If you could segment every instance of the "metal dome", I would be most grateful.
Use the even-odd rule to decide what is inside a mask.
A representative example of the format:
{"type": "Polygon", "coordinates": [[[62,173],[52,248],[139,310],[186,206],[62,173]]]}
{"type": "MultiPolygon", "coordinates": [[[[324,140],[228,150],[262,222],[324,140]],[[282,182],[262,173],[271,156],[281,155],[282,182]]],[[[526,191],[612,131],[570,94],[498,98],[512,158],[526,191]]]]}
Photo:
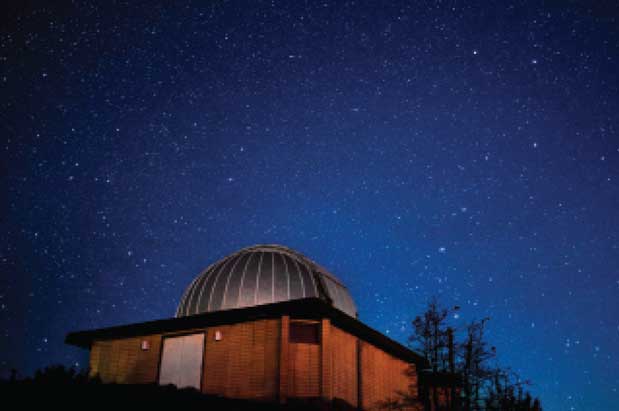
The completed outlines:
{"type": "Polygon", "coordinates": [[[212,264],[193,280],[183,295],[176,313],[177,318],[207,312],[217,311],[312,297],[321,298],[329,302],[336,308],[353,317],[357,317],[356,307],[347,289],[339,279],[325,269],[298,252],[279,245],[258,245],[242,249],[212,264]]]}

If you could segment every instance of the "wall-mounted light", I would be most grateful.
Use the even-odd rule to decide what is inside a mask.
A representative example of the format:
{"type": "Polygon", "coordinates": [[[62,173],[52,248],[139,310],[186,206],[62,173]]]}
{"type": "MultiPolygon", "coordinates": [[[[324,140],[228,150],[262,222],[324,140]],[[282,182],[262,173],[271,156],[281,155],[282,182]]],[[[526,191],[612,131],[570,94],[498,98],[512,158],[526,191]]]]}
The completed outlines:
{"type": "Polygon", "coordinates": [[[144,351],[148,351],[150,348],[150,342],[147,340],[142,340],[141,343],[141,349],[144,351]]]}
{"type": "Polygon", "coordinates": [[[222,332],[218,330],[216,330],[214,334],[214,339],[215,341],[219,341],[222,340],[222,332]]]}

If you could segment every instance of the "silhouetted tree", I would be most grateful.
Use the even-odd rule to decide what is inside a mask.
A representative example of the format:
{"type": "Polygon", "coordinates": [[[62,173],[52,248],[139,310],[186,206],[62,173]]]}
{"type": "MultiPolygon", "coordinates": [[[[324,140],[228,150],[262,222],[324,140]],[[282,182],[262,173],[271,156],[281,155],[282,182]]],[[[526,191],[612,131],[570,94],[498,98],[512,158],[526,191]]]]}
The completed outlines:
{"type": "Polygon", "coordinates": [[[523,381],[509,370],[490,366],[490,360],[496,357],[496,348],[487,342],[485,333],[488,317],[478,321],[473,321],[461,330],[456,330],[449,326],[449,315],[460,308],[456,306],[449,310],[441,305],[435,296],[430,301],[425,312],[421,315],[416,316],[412,322],[413,332],[409,339],[410,345],[424,356],[430,365],[432,373],[445,373],[458,375],[462,384],[458,402],[453,400],[457,397],[455,388],[451,388],[451,401],[440,405],[437,390],[431,390],[427,396],[427,406],[435,410],[445,409],[450,410],[460,409],[466,411],[541,411],[540,399],[533,399],[528,392],[524,392],[523,387],[529,381],[523,381]],[[455,331],[460,331],[461,341],[455,341],[455,331]]]}
{"type": "Polygon", "coordinates": [[[458,306],[448,309],[440,305],[436,297],[432,297],[425,312],[421,315],[416,316],[412,322],[413,330],[413,334],[409,337],[409,341],[414,348],[423,355],[430,364],[431,369],[435,372],[438,371],[447,371],[449,367],[449,359],[448,344],[449,328],[447,322],[448,316],[453,312],[459,309],[458,306]]]}
{"type": "Polygon", "coordinates": [[[460,346],[460,371],[462,375],[463,391],[463,409],[466,411],[480,411],[485,398],[482,395],[493,375],[492,371],[488,365],[488,360],[494,357],[496,353],[495,347],[490,347],[484,336],[485,326],[490,317],[486,317],[480,321],[474,321],[469,324],[466,329],[465,341],[460,346]]]}
{"type": "Polygon", "coordinates": [[[89,378],[86,371],[78,372],[73,368],[68,368],[62,365],[53,365],[36,371],[34,375],[33,382],[37,384],[46,385],[60,385],[79,384],[83,384],[96,381],[89,378]]]}
{"type": "Polygon", "coordinates": [[[535,411],[542,411],[541,403],[539,399],[537,398],[535,398],[533,402],[533,405],[532,410],[535,411]]]}

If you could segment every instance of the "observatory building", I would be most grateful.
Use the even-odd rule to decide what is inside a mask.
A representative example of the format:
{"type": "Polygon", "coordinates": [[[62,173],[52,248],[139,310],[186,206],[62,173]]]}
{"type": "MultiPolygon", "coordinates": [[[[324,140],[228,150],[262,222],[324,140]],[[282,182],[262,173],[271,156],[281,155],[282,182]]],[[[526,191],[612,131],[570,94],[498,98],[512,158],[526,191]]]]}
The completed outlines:
{"type": "Polygon", "coordinates": [[[257,245],[242,249],[210,265],[189,284],[180,301],[174,318],[71,333],[66,336],[66,343],[90,349],[90,376],[98,376],[105,382],[136,384],[146,383],[173,384],[179,387],[192,387],[204,393],[226,397],[281,402],[304,400],[345,403],[354,409],[372,410],[404,391],[420,398],[428,391],[419,384],[418,374],[427,365],[424,358],[358,320],[356,306],[346,287],[336,276],[298,252],[279,245],[257,245]]]}

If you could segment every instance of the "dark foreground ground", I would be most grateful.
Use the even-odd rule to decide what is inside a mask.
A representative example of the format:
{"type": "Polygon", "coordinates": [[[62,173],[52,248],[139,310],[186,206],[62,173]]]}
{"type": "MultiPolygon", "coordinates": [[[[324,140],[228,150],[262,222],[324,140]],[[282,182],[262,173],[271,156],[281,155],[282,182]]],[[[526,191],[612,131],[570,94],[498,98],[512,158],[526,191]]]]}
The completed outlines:
{"type": "Polygon", "coordinates": [[[278,404],[226,399],[219,397],[204,395],[193,389],[177,389],[173,386],[109,384],[103,384],[97,380],[61,367],[51,367],[37,373],[33,378],[0,380],[0,394],[3,404],[14,404],[21,408],[30,406],[38,408],[42,407],[60,410],[82,410],[107,408],[113,410],[135,407],[159,409],[184,410],[202,410],[251,411],[326,410],[341,411],[353,409],[347,404],[337,402],[326,404],[317,400],[305,402],[294,402],[287,404],[278,404]]]}

